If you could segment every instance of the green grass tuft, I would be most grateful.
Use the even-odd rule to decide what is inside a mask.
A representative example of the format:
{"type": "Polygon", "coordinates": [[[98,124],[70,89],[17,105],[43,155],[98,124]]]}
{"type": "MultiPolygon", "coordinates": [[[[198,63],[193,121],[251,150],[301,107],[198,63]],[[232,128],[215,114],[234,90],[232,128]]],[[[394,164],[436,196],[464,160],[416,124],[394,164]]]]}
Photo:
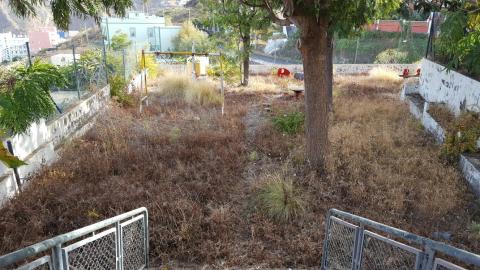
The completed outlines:
{"type": "Polygon", "coordinates": [[[275,221],[284,222],[289,222],[302,215],[305,210],[305,206],[304,201],[300,193],[291,180],[284,180],[278,175],[274,175],[261,186],[257,194],[257,203],[261,211],[267,216],[275,221]]]}
{"type": "Polygon", "coordinates": [[[278,116],[273,117],[273,123],[276,129],[283,133],[290,134],[288,135],[293,135],[299,133],[303,128],[304,124],[304,120],[305,118],[303,113],[299,112],[292,112],[278,116]]]}

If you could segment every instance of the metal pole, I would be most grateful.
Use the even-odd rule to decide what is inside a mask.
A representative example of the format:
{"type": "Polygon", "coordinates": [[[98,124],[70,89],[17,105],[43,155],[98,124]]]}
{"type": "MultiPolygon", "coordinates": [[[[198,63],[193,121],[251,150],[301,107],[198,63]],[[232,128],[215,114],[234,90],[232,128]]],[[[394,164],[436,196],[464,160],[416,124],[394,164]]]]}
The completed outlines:
{"type": "Polygon", "coordinates": [[[357,60],[358,51],[359,45],[359,37],[357,37],[356,46],[355,54],[354,59],[354,64],[356,64],[357,60]]]}
{"type": "Polygon", "coordinates": [[[144,79],[145,93],[147,96],[148,92],[147,85],[147,80],[146,67],[145,52],[143,48],[142,50],[142,59],[143,65],[144,79]]]}
{"type": "Polygon", "coordinates": [[[126,68],[125,57],[126,51],[124,48],[122,51],[122,58],[123,70],[123,74],[124,80],[126,83],[127,79],[126,72],[126,68]]]}
{"type": "Polygon", "coordinates": [[[225,101],[224,84],[224,76],[223,65],[222,58],[222,54],[220,51],[220,65],[221,81],[220,80],[221,86],[221,90],[222,102],[222,106],[221,111],[222,115],[224,115],[225,101]]]}
{"type": "MultiPolygon", "coordinates": [[[[19,175],[18,168],[13,168],[14,174],[15,179],[17,184],[18,189],[21,193],[22,187],[21,179],[19,175]]],[[[11,142],[11,141],[8,140],[6,143],[7,143],[7,148],[10,153],[10,154],[14,156],[13,146],[11,142]]]]}
{"type": "Polygon", "coordinates": [[[73,61],[74,65],[75,77],[76,88],[78,97],[79,100],[81,98],[80,91],[80,89],[78,77],[78,72],[76,60],[75,49],[75,45],[72,45],[73,61]]]}
{"type": "Polygon", "coordinates": [[[109,81],[108,75],[107,58],[106,50],[105,39],[103,41],[103,60],[105,69],[106,83],[107,85],[109,81]]]}
{"type": "Polygon", "coordinates": [[[32,66],[31,55],[30,49],[29,42],[27,42],[25,43],[27,51],[28,61],[29,66],[32,66]]]}
{"type": "Polygon", "coordinates": [[[195,75],[195,42],[192,42],[192,80],[195,80],[196,76],[195,75]]]}

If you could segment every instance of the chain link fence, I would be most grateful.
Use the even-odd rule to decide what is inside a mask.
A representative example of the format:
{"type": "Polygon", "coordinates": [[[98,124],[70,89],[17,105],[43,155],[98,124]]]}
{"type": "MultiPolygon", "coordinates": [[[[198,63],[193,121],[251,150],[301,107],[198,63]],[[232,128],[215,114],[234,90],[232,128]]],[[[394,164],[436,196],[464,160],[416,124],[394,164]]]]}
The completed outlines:
{"type": "Polygon", "coordinates": [[[133,270],[144,269],[148,267],[148,214],[146,208],[140,208],[129,212],[53,238],[0,257],[0,269],[15,269],[30,270],[34,269],[57,270],[85,270],[89,269],[102,270],[133,270]],[[47,255],[50,249],[52,255],[47,255]],[[36,255],[42,257],[35,259],[36,255]]]}
{"type": "Polygon", "coordinates": [[[78,100],[82,100],[98,90],[104,88],[108,83],[105,54],[103,50],[103,45],[91,43],[87,46],[77,47],[73,45],[68,48],[42,51],[38,53],[33,57],[26,59],[27,65],[35,61],[40,61],[52,64],[58,67],[60,71],[66,78],[67,82],[65,86],[61,88],[51,88],[51,95],[60,113],[72,105],[77,103],[78,100]]]}
{"type": "Polygon", "coordinates": [[[331,209],[326,222],[326,235],[324,243],[324,250],[321,269],[326,270],[431,270],[452,270],[479,269],[474,267],[480,266],[480,256],[448,245],[425,238],[361,217],[337,210],[331,209]]]}

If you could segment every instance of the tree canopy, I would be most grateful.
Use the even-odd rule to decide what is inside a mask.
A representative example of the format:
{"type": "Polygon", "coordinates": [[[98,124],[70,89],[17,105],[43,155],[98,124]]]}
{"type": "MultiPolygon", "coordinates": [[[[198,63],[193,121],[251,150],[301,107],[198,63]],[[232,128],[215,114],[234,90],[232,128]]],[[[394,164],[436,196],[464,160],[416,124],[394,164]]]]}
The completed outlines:
{"type": "Polygon", "coordinates": [[[52,11],[54,23],[61,29],[68,29],[72,16],[76,16],[85,18],[88,17],[93,17],[98,22],[104,12],[108,13],[112,12],[120,16],[125,16],[127,9],[133,6],[133,0],[52,0],[48,1],[42,0],[7,0],[12,11],[18,16],[23,17],[36,16],[37,14],[36,9],[41,6],[49,5],[52,11]]]}
{"type": "Polygon", "coordinates": [[[208,35],[204,32],[196,28],[191,21],[184,22],[180,31],[174,38],[172,42],[173,42],[176,51],[192,51],[192,44],[194,44],[196,52],[203,52],[207,51],[209,46],[208,41],[208,35]]]}

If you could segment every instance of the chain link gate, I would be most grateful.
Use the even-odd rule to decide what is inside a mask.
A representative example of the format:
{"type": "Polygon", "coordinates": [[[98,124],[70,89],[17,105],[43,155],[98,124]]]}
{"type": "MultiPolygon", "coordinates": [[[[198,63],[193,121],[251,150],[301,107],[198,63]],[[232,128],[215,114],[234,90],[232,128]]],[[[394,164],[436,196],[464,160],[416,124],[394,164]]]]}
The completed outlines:
{"type": "MultiPolygon", "coordinates": [[[[326,221],[326,231],[321,268],[323,270],[414,270],[467,270],[462,265],[480,266],[480,256],[448,245],[401,230],[364,218],[334,209],[331,209],[326,221]]],[[[478,268],[469,268],[473,270],[478,268]]]]}
{"type": "Polygon", "coordinates": [[[85,270],[89,269],[108,270],[112,269],[123,270],[135,270],[148,268],[148,213],[146,208],[140,208],[129,212],[53,238],[41,242],[0,257],[0,269],[43,270],[85,270]],[[49,249],[52,255],[46,255],[49,249]]]}

